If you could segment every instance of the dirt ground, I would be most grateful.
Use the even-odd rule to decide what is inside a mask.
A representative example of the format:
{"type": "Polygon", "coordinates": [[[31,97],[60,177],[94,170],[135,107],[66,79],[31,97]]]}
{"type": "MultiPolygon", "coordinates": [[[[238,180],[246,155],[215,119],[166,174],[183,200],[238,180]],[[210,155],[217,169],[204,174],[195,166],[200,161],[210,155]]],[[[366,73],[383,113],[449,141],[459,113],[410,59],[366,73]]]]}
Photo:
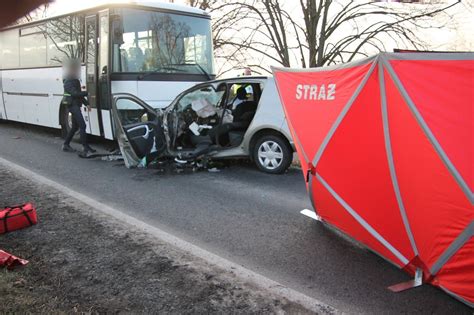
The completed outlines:
{"type": "Polygon", "coordinates": [[[0,269],[0,313],[70,313],[74,312],[89,313],[218,313],[222,314],[237,313],[293,313],[305,314],[310,312],[298,305],[274,296],[232,277],[232,273],[207,264],[160,241],[123,223],[96,213],[86,205],[51,188],[42,186],[18,175],[0,165],[0,206],[33,201],[38,209],[38,225],[29,228],[0,235],[0,248],[31,262],[27,265],[8,272],[5,268],[0,269]]]}

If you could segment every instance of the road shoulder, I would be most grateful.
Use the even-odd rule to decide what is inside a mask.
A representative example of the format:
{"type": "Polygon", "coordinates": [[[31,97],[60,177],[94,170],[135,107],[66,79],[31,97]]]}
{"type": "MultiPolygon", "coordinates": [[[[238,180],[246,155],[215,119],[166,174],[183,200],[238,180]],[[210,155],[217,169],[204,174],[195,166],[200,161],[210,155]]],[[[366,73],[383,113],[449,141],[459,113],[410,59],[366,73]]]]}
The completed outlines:
{"type": "Polygon", "coordinates": [[[40,312],[102,312],[131,311],[143,312],[158,311],[176,313],[313,313],[333,313],[334,309],[233,264],[146,224],[52,182],[0,158],[0,199],[4,205],[33,201],[38,207],[39,222],[37,226],[0,236],[0,248],[31,261],[28,265],[12,272],[0,269],[0,294],[2,298],[0,313],[8,312],[21,313],[36,310],[40,312]]]}

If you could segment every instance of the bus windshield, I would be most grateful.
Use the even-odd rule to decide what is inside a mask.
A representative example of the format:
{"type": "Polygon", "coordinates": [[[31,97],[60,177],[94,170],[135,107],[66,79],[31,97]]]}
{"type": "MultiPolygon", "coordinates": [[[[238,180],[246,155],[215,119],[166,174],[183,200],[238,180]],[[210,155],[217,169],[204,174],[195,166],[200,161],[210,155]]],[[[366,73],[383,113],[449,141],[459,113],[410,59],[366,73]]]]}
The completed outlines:
{"type": "Polygon", "coordinates": [[[113,73],[173,73],[214,75],[214,70],[212,44],[211,27],[209,19],[185,15],[132,9],[117,9],[112,17],[113,73]]]}

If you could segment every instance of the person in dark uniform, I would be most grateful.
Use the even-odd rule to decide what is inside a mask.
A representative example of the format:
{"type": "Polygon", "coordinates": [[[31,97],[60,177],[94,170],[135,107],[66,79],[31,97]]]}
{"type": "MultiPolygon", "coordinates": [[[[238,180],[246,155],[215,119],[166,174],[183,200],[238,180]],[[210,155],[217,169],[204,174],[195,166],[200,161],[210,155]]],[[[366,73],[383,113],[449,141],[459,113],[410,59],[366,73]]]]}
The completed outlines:
{"type": "Polygon", "coordinates": [[[95,150],[90,147],[87,141],[86,124],[81,112],[82,105],[86,105],[90,111],[89,103],[86,97],[87,97],[88,93],[81,90],[80,76],[81,66],[79,61],[71,60],[64,65],[64,74],[63,83],[64,91],[63,102],[66,104],[68,112],[72,115],[72,127],[69,131],[65,139],[62,150],[66,152],[75,152],[75,150],[69,145],[75,133],[79,130],[80,134],[80,141],[83,147],[83,154],[87,155],[96,152],[95,150]]]}

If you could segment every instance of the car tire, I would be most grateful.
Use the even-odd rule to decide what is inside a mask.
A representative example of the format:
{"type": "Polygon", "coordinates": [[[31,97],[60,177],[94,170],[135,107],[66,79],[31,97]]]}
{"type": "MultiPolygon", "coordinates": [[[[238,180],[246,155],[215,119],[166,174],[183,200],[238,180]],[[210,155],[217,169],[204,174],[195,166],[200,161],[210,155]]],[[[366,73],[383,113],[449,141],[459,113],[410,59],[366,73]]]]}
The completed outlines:
{"type": "Polygon", "coordinates": [[[288,168],[292,161],[292,152],[286,140],[279,136],[275,135],[263,135],[257,140],[253,149],[253,159],[258,169],[269,174],[283,174],[288,168]]]}

